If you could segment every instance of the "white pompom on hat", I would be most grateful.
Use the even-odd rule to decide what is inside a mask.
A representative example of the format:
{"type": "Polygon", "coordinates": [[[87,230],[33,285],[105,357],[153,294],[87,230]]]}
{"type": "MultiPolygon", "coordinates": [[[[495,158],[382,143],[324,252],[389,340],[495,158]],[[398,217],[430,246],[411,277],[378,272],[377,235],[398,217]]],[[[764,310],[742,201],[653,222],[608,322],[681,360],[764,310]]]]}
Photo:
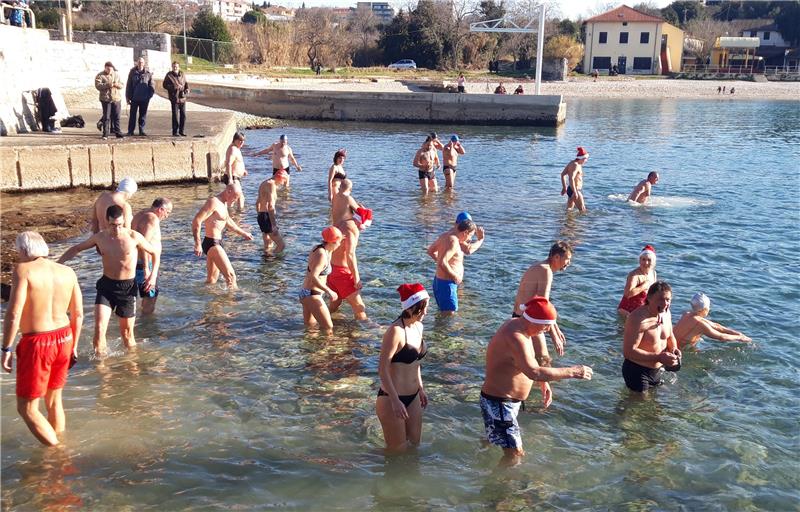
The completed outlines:
{"type": "Polygon", "coordinates": [[[544,297],[540,296],[535,296],[522,306],[523,312],[523,318],[534,324],[551,325],[556,323],[557,315],[557,311],[550,301],[544,297]]]}
{"type": "Polygon", "coordinates": [[[402,308],[405,310],[411,307],[421,301],[429,298],[429,295],[423,286],[419,283],[415,283],[411,284],[402,284],[397,289],[400,295],[402,308]]]}
{"type": "Polygon", "coordinates": [[[358,207],[353,215],[353,219],[355,220],[358,225],[360,230],[364,230],[372,224],[373,214],[372,210],[366,208],[358,207]]]}

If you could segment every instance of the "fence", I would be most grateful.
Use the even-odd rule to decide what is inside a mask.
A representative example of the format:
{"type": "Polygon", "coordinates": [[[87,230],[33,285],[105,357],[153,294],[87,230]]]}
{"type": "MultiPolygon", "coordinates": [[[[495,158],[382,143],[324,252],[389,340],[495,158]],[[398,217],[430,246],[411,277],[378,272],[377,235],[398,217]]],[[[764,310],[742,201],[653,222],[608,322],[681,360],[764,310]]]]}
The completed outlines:
{"type": "Polygon", "coordinates": [[[0,23],[5,24],[17,24],[12,21],[15,14],[21,14],[21,26],[29,28],[36,28],[35,14],[33,12],[30,8],[19,6],[13,6],[6,4],[0,4],[0,23]],[[23,11],[20,13],[16,13],[13,11],[23,11]],[[8,14],[5,12],[8,10],[8,14]]]}
{"type": "Polygon", "coordinates": [[[172,53],[178,57],[176,60],[181,61],[185,61],[187,55],[192,58],[191,67],[209,67],[229,65],[235,64],[238,60],[239,56],[235,43],[229,42],[223,42],[206,39],[190,37],[185,37],[185,45],[184,47],[184,36],[172,36],[172,53]]]}

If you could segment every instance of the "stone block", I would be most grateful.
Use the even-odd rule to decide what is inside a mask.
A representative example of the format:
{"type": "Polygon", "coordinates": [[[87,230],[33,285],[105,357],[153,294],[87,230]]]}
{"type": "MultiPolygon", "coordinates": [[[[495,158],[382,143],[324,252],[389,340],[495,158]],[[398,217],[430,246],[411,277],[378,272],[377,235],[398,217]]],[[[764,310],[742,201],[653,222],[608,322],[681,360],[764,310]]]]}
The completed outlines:
{"type": "Polygon", "coordinates": [[[0,189],[4,191],[11,191],[19,189],[19,182],[17,172],[17,150],[9,147],[0,147],[0,189]]]}
{"type": "Polygon", "coordinates": [[[114,182],[117,183],[125,177],[132,177],[138,184],[151,183],[155,181],[155,177],[153,165],[153,153],[151,144],[147,143],[124,143],[112,145],[112,156],[114,175],[114,182]]]}
{"type": "Polygon", "coordinates": [[[25,190],[50,190],[71,187],[71,180],[69,170],[69,151],[65,146],[55,147],[37,147],[33,149],[29,147],[18,149],[21,180],[21,187],[25,190]]]}
{"type": "Polygon", "coordinates": [[[71,184],[73,187],[84,186],[88,187],[92,185],[91,178],[91,172],[89,152],[89,148],[85,146],[69,146],[69,158],[71,178],[71,184]]]}
{"type": "Polygon", "coordinates": [[[111,186],[114,181],[112,162],[111,146],[107,144],[96,144],[88,147],[88,152],[90,164],[90,186],[97,188],[111,186]]]}
{"type": "Polygon", "coordinates": [[[152,144],[155,174],[155,178],[158,182],[190,180],[194,177],[192,166],[192,142],[170,141],[172,142],[158,142],[152,144]]]}
{"type": "Polygon", "coordinates": [[[193,177],[196,179],[211,179],[212,170],[209,165],[209,156],[212,146],[208,141],[203,140],[201,141],[192,141],[192,148],[193,170],[193,177]]]}

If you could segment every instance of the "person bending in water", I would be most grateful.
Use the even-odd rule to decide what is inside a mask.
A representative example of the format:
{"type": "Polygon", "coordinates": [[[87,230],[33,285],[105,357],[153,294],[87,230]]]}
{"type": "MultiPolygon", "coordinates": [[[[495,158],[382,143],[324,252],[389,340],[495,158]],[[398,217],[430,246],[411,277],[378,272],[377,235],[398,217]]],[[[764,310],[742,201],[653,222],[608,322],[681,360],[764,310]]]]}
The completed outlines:
{"type": "Polygon", "coordinates": [[[123,210],[124,226],[130,228],[132,216],[132,208],[128,202],[132,196],[139,189],[136,183],[131,177],[126,177],[121,180],[115,192],[104,191],[96,199],[92,209],[91,228],[92,233],[97,233],[107,228],[106,212],[111,205],[119,205],[123,210]]]}
{"type": "Polygon", "coordinates": [[[651,195],[652,186],[658,183],[659,179],[659,174],[655,171],[651,171],[645,180],[640,181],[634,188],[628,197],[628,201],[632,201],[637,203],[644,204],[651,195]]]}
{"type": "Polygon", "coordinates": [[[400,452],[420,444],[422,429],[422,410],[427,406],[428,400],[424,390],[421,375],[420,361],[428,353],[423,337],[423,320],[426,314],[429,301],[429,295],[420,283],[401,285],[398,289],[403,310],[401,314],[384,333],[380,351],[378,371],[380,379],[380,386],[376,402],[376,413],[381,424],[387,452],[400,452]]]}
{"type": "Polygon", "coordinates": [[[438,237],[427,249],[428,255],[437,262],[435,275],[433,281],[433,293],[440,311],[448,316],[456,313],[458,309],[458,286],[463,280],[464,267],[463,260],[465,254],[471,254],[479,249],[483,242],[485,235],[482,227],[477,227],[471,219],[466,218],[438,237]],[[477,242],[469,242],[474,234],[477,238],[477,242]]]}
{"type": "MultiPolygon", "coordinates": [[[[162,251],[160,223],[168,218],[173,208],[172,202],[168,198],[161,197],[154,200],[150,208],[142,210],[133,216],[132,229],[140,234],[155,248],[160,252],[162,251]]],[[[151,274],[158,275],[159,268],[154,265],[154,261],[144,251],[140,251],[136,267],[135,281],[139,292],[139,296],[142,300],[142,311],[143,315],[153,314],[159,292],[157,284],[157,277],[150,278],[151,274]],[[153,284],[149,291],[145,291],[145,284],[149,279],[153,284]]]]}
{"type": "Polygon", "coordinates": [[[576,206],[580,212],[585,212],[586,208],[584,198],[582,193],[583,177],[583,166],[589,158],[588,152],[582,147],[578,147],[575,159],[566,165],[560,176],[562,185],[561,195],[567,195],[568,199],[567,204],[567,211],[576,206]]]}
{"type": "Polygon", "coordinates": [[[453,189],[454,188],[456,176],[458,157],[465,154],[465,150],[459,139],[458,135],[452,135],[450,141],[444,146],[442,151],[443,161],[443,173],[446,180],[446,184],[445,188],[453,189]]]}
{"type": "Polygon", "coordinates": [[[555,307],[544,297],[532,297],[525,305],[522,317],[508,320],[500,327],[488,344],[486,355],[485,379],[480,394],[480,406],[484,422],[486,437],[489,443],[499,446],[505,451],[501,464],[511,466],[519,463],[524,455],[520,428],[517,418],[522,402],[528,398],[534,381],[540,381],[544,408],[552,404],[552,393],[548,382],[570,378],[591,380],[593,373],[591,367],[579,365],[559,368],[540,367],[537,363],[530,339],[542,333],[556,322],[557,314],[555,307]]]}
{"type": "Polygon", "coordinates": [[[255,156],[266,155],[271,155],[273,168],[273,176],[278,170],[283,169],[289,177],[286,183],[287,189],[290,185],[290,163],[295,166],[298,171],[302,171],[302,168],[296,160],[291,147],[288,144],[288,138],[285,134],[281,134],[278,141],[267,148],[256,153],[255,156]]]}
{"type": "Polygon", "coordinates": [[[334,226],[329,226],[322,231],[323,242],[314,247],[308,257],[307,271],[298,298],[302,305],[304,322],[307,327],[318,325],[329,335],[333,333],[333,326],[329,310],[323,299],[323,293],[327,293],[332,301],[337,301],[339,297],[335,291],[328,287],[325,277],[331,273],[331,255],[342,243],[343,235],[339,229],[334,226]]]}
{"type": "Polygon", "coordinates": [[[256,204],[257,214],[257,222],[262,233],[262,237],[264,245],[264,253],[269,255],[283,251],[286,246],[280,234],[276,218],[276,209],[277,191],[280,185],[285,185],[288,177],[285,171],[280,170],[271,177],[266,180],[260,185],[256,204]],[[274,242],[274,252],[271,250],[274,242]]]}
{"type": "Polygon", "coordinates": [[[328,196],[329,202],[333,202],[333,196],[339,189],[342,181],[346,179],[347,175],[343,165],[346,158],[347,154],[345,149],[338,149],[334,155],[333,159],[333,163],[329,169],[328,182],[328,196]]]}
{"type": "Polygon", "coordinates": [[[635,269],[628,274],[622,298],[618,305],[618,311],[624,318],[631,312],[645,303],[647,292],[651,285],[657,281],[657,274],[655,269],[656,263],[656,254],[653,246],[647,245],[641,251],[639,257],[639,267],[635,269]]]}
{"type": "Polygon", "coordinates": [[[431,189],[438,192],[438,186],[435,175],[435,171],[440,167],[440,162],[437,150],[433,141],[436,140],[428,136],[423,145],[416,153],[412,163],[414,167],[418,168],[418,175],[420,187],[424,194],[431,189]]]}
{"type": "MultiPolygon", "coordinates": [[[[566,242],[558,241],[552,245],[547,260],[535,263],[525,272],[520,281],[515,301],[514,309],[511,316],[515,318],[522,317],[525,299],[534,296],[541,296],[549,300],[554,272],[564,270],[570,265],[572,256],[572,249],[566,242]]],[[[544,332],[532,337],[536,359],[540,366],[550,366],[552,361],[546,345],[544,332]]],[[[549,330],[551,339],[558,355],[563,355],[566,340],[557,323],[553,323],[549,330]]]]}
{"type": "Polygon", "coordinates": [[[681,362],[681,352],[672,331],[671,315],[669,310],[672,294],[670,285],[663,281],[657,281],[649,287],[644,305],[637,308],[627,317],[624,330],[623,347],[624,361],[622,367],[622,374],[627,387],[635,392],[646,392],[649,388],[661,385],[663,371],[679,371],[681,362]]]}
{"type": "Polygon", "coordinates": [[[340,222],[337,226],[343,235],[343,242],[331,253],[331,272],[327,277],[326,283],[336,294],[338,298],[330,302],[329,311],[332,313],[338,310],[343,301],[349,302],[356,320],[367,320],[367,316],[364,303],[360,293],[362,286],[356,252],[359,240],[360,231],[371,225],[371,210],[359,207],[351,218],[340,222]]]}
{"type": "Polygon", "coordinates": [[[192,233],[195,241],[194,250],[196,256],[207,255],[207,284],[217,283],[221,272],[230,290],[238,290],[236,275],[222,243],[222,236],[225,229],[229,228],[240,235],[248,241],[253,240],[253,236],[239,227],[228,214],[227,204],[237,198],[243,192],[239,183],[235,181],[229,185],[220,193],[209,198],[195,216],[192,222],[192,233]],[[201,242],[200,236],[201,224],[205,225],[205,236],[201,242]]]}
{"type": "MultiPolygon", "coordinates": [[[[241,185],[243,177],[248,174],[246,170],[241,150],[245,141],[245,135],[241,132],[236,132],[233,137],[232,141],[227,150],[224,165],[225,172],[223,173],[221,181],[226,185],[237,182],[241,185]]],[[[243,192],[240,191],[238,196],[231,200],[229,206],[237,204],[240,210],[244,208],[245,202],[243,192]]]]}
{"type": "Polygon", "coordinates": [[[752,342],[751,338],[738,331],[726,327],[720,324],[710,321],[707,317],[710,311],[710,298],[702,293],[696,293],[691,300],[691,311],[686,311],[679,320],[674,329],[675,336],[681,349],[688,345],[694,345],[704,336],[721,341],[732,342],[738,341],[745,342],[752,342]]]}

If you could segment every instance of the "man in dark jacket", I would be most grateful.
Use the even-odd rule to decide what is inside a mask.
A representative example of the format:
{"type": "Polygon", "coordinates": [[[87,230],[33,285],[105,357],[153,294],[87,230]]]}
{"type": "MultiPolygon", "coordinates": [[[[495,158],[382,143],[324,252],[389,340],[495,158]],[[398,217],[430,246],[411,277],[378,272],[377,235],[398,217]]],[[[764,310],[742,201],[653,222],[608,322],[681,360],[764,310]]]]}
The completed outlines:
{"type": "Polygon", "coordinates": [[[172,70],[168,72],[163,81],[163,87],[167,91],[171,105],[172,117],[172,136],[186,136],[184,129],[186,116],[185,112],[186,102],[186,98],[189,92],[189,89],[185,74],[180,71],[179,62],[175,61],[172,64],[172,70]]]}
{"type": "Polygon", "coordinates": [[[143,136],[147,135],[144,131],[147,111],[150,99],[153,95],[154,89],[152,74],[145,66],[145,62],[144,58],[140,57],[136,65],[130,70],[126,87],[126,99],[130,107],[128,127],[128,135],[134,135],[134,131],[138,114],[138,119],[139,135],[143,136]]]}

